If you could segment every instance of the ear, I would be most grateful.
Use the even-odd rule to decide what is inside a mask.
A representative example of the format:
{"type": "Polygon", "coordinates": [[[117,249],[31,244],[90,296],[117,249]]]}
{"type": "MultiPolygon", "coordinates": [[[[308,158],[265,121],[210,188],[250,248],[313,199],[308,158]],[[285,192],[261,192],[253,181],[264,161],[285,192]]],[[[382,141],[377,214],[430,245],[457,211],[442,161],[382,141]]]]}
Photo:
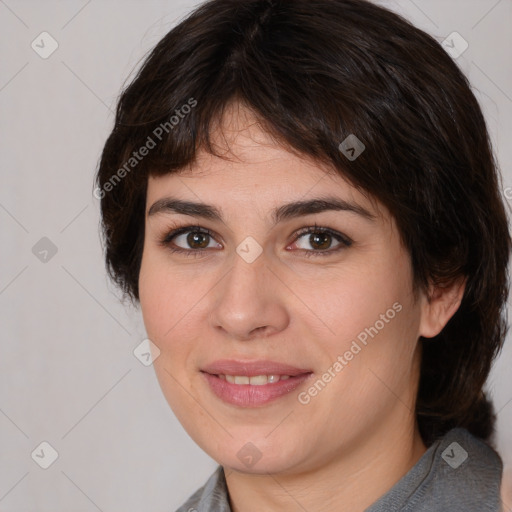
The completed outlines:
{"type": "Polygon", "coordinates": [[[422,302],[423,300],[419,331],[419,335],[428,338],[438,335],[458,309],[462,300],[466,283],[466,277],[461,277],[449,285],[444,287],[431,285],[428,292],[428,296],[422,294],[422,302]]]}

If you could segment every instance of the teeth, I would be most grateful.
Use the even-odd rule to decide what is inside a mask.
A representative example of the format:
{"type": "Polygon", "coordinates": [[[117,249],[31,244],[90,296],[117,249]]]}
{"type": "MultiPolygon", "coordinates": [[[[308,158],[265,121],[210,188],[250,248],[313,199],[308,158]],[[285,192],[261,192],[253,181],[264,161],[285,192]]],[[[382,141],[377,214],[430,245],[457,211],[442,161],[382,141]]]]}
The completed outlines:
{"type": "MultiPolygon", "coordinates": [[[[269,380],[269,377],[268,377],[264,375],[261,375],[259,376],[250,377],[249,382],[252,385],[264,385],[268,383],[269,382],[275,382],[279,379],[278,376],[276,380],[269,380]]],[[[270,376],[270,378],[274,378],[276,376],[270,376]]]]}
{"type": "Polygon", "coordinates": [[[291,377],[287,375],[262,375],[249,377],[245,376],[219,375],[219,378],[233,384],[242,384],[261,385],[265,385],[269,383],[274,383],[280,380],[285,380],[291,377]]]}

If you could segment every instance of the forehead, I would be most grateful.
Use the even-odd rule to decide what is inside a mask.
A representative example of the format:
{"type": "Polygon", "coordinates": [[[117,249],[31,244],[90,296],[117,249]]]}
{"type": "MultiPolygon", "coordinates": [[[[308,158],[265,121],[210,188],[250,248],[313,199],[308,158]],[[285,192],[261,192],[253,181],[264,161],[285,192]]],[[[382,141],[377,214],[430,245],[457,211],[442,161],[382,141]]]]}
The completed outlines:
{"type": "Polygon", "coordinates": [[[221,119],[213,123],[210,139],[216,156],[203,149],[199,149],[193,162],[179,171],[161,176],[149,178],[147,200],[148,205],[166,195],[178,196],[192,200],[218,204],[223,210],[232,206],[257,209],[263,212],[286,201],[297,201],[320,196],[335,196],[359,204],[377,217],[387,216],[387,211],[377,200],[350,184],[339,171],[325,163],[286,147],[272,136],[252,111],[240,104],[234,103],[227,106],[221,119]]]}

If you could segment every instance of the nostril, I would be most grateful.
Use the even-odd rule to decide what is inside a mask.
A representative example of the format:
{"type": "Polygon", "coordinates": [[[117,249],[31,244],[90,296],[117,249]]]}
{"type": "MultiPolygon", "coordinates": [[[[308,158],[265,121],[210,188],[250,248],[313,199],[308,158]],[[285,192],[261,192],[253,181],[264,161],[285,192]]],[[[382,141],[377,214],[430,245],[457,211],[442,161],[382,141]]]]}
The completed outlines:
{"type": "Polygon", "coordinates": [[[265,337],[270,335],[270,330],[269,326],[261,326],[263,327],[254,328],[251,332],[251,336],[254,335],[262,336],[263,335],[265,337]]]}

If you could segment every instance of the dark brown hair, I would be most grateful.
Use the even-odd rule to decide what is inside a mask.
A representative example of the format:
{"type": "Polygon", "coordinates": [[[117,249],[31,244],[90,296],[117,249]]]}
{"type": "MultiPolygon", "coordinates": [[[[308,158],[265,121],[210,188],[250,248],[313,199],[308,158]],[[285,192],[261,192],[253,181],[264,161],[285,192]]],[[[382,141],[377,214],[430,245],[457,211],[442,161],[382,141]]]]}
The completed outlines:
{"type": "Polygon", "coordinates": [[[144,237],[144,213],[148,176],[175,172],[192,163],[199,148],[215,153],[209,140],[212,129],[230,102],[239,101],[256,113],[265,129],[287,148],[329,164],[361,191],[385,204],[396,220],[403,241],[411,255],[416,289],[426,290],[429,283],[444,285],[463,275],[468,279],[460,308],[437,337],[423,341],[422,365],[416,409],[421,435],[427,445],[453,427],[464,427],[479,437],[490,440],[494,427],[493,409],[482,391],[493,360],[501,349],[507,329],[505,305],[508,293],[507,264],[511,247],[506,214],[500,191],[500,180],[482,112],[465,76],[437,41],[396,14],[364,0],[211,0],[201,5],[173,29],[156,45],[131,83],[124,90],[118,102],[115,125],[105,145],[98,170],[95,195],[100,198],[107,267],[112,278],[131,299],[138,302],[138,280],[144,237]],[[349,160],[337,147],[350,134],[355,134],[367,147],[357,159],[349,160]]]}

